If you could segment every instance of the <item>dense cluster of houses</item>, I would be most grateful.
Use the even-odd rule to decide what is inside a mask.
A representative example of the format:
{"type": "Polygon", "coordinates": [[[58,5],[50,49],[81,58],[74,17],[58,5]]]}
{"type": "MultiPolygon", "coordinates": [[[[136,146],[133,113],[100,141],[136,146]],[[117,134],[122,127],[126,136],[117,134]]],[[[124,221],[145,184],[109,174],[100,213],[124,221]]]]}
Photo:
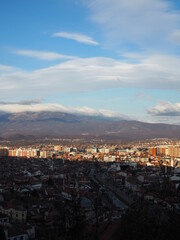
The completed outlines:
{"type": "Polygon", "coordinates": [[[111,190],[105,188],[96,178],[97,173],[101,171],[101,166],[96,166],[96,162],[84,161],[65,161],[58,159],[36,159],[1,157],[0,162],[0,225],[4,232],[7,240],[46,239],[55,239],[62,234],[69,234],[74,228],[79,229],[79,224],[83,224],[89,239],[94,239],[94,229],[98,226],[106,226],[111,222],[115,222],[120,219],[125,210],[123,203],[119,205],[118,201],[111,190]]]}
{"type": "Polygon", "coordinates": [[[51,146],[51,150],[56,152],[55,156],[46,158],[38,157],[6,156],[0,157],[0,233],[3,232],[6,240],[25,240],[32,239],[36,240],[51,239],[60,239],[69,235],[76,235],[77,240],[80,235],[84,234],[84,239],[96,239],[107,231],[111,240],[111,232],[113,235],[114,228],[128,209],[132,207],[136,202],[147,202],[153,206],[155,205],[161,208],[179,212],[180,210],[180,177],[179,158],[162,155],[150,154],[147,148],[138,149],[133,148],[119,149],[115,147],[86,147],[82,152],[76,148],[62,148],[58,146],[51,146]]]}

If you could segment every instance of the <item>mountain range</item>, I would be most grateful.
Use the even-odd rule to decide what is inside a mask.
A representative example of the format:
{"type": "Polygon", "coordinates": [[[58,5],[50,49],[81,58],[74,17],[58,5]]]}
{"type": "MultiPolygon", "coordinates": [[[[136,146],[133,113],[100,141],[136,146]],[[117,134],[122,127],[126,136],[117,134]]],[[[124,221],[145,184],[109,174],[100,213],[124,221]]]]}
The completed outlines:
{"type": "Polygon", "coordinates": [[[140,140],[154,138],[180,138],[180,126],[178,125],[163,124],[159,123],[157,124],[140,122],[138,121],[128,120],[121,118],[104,117],[103,115],[95,116],[81,115],[77,114],[73,114],[62,112],[32,112],[10,113],[0,112],[0,138],[3,139],[17,139],[33,137],[38,138],[48,137],[52,137],[91,138],[113,140],[140,140]]]}

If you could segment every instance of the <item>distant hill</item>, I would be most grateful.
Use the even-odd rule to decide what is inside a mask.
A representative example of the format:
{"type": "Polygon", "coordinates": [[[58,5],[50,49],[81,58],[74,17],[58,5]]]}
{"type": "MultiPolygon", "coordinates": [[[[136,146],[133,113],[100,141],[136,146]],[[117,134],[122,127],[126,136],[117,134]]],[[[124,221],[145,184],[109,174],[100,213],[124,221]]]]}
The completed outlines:
{"type": "Polygon", "coordinates": [[[116,140],[140,140],[152,138],[180,138],[180,126],[176,125],[162,124],[154,124],[135,121],[127,120],[120,118],[112,118],[101,116],[88,116],[64,113],[62,112],[32,112],[12,113],[8,113],[0,112],[0,139],[11,139],[9,138],[18,139],[23,139],[38,137],[38,138],[43,137],[78,137],[89,138],[89,137],[109,139],[116,140]]]}

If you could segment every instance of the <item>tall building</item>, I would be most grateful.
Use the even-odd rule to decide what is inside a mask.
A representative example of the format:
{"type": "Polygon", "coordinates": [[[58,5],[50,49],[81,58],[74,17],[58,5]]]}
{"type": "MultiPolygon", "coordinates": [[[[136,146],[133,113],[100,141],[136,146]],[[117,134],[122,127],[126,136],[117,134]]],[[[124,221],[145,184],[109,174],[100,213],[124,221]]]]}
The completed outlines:
{"type": "Polygon", "coordinates": [[[175,145],[175,146],[172,145],[168,147],[169,155],[169,156],[174,157],[180,157],[180,146],[179,145],[175,145]]]}

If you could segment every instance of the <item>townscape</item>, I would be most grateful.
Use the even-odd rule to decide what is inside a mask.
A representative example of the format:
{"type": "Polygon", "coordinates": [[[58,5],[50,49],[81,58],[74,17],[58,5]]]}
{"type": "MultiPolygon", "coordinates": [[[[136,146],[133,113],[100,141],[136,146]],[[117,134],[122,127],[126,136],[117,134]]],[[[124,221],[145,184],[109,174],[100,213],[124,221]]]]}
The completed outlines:
{"type": "Polygon", "coordinates": [[[180,1],[175,0],[8,0],[0,0],[0,207],[0,240],[176,240],[180,238],[180,91],[180,1]]]}
{"type": "Polygon", "coordinates": [[[175,217],[180,215],[180,146],[179,141],[164,139],[155,139],[150,141],[127,144],[122,145],[82,143],[77,144],[67,143],[69,144],[36,143],[36,145],[18,146],[6,146],[2,144],[0,152],[0,227],[2,234],[5,233],[6,239],[20,240],[35,239],[118,239],[120,226],[123,222],[129,211],[136,206],[147,206],[151,208],[151,212],[158,211],[165,215],[173,212],[175,217]]]}

